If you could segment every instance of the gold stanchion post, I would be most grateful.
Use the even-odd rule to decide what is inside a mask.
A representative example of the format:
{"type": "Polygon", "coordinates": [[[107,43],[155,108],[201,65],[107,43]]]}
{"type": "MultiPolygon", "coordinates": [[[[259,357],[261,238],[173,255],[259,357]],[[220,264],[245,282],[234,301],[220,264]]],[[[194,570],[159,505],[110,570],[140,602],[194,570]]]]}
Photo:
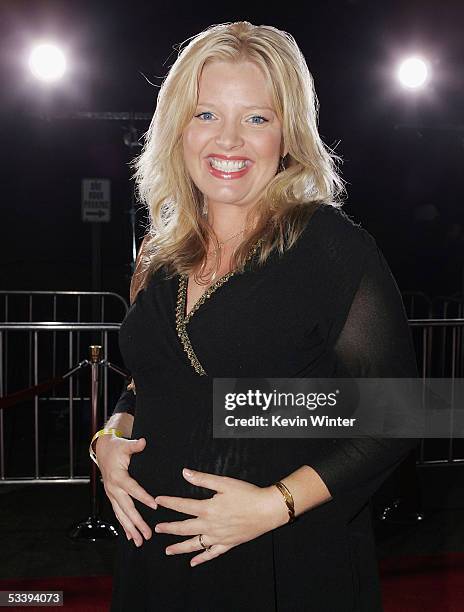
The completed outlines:
{"type": "MultiPolygon", "coordinates": [[[[71,530],[69,536],[74,539],[85,539],[93,541],[97,539],[107,539],[115,537],[119,534],[113,525],[100,519],[98,513],[98,491],[97,487],[98,483],[97,467],[95,463],[89,459],[91,467],[90,476],[91,514],[88,519],[80,523],[71,530]]],[[[102,355],[102,347],[99,345],[90,345],[89,349],[90,357],[89,363],[91,368],[91,438],[95,434],[97,430],[100,369],[104,362],[102,355]]]]}

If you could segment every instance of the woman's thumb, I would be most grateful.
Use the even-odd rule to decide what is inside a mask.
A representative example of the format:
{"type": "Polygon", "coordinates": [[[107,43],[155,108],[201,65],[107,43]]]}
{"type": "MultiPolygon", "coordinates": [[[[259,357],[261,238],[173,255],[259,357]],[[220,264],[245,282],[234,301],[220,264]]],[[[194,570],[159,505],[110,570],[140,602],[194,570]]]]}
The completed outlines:
{"type": "Polygon", "coordinates": [[[145,448],[146,444],[146,439],[144,438],[138,438],[140,439],[131,440],[128,449],[130,453],[134,453],[142,451],[145,448]]]}

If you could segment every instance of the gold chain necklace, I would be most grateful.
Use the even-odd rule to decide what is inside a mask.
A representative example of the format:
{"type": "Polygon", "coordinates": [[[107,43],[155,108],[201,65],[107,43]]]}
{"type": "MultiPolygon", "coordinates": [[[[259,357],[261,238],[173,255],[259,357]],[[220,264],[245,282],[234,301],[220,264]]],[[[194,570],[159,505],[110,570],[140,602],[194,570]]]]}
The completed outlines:
{"type": "Polygon", "coordinates": [[[199,273],[195,273],[193,277],[194,281],[199,285],[207,285],[210,283],[214,282],[217,275],[220,263],[220,253],[225,244],[247,231],[247,228],[245,228],[221,242],[218,242],[218,246],[212,250],[215,258],[213,267],[210,269],[213,269],[213,273],[209,272],[210,273],[206,274],[207,257],[201,267],[199,273]]]}
{"type": "Polygon", "coordinates": [[[215,252],[219,251],[225,244],[234,238],[245,232],[247,228],[244,228],[239,232],[228,238],[224,241],[218,243],[218,247],[214,249],[215,252]]]}

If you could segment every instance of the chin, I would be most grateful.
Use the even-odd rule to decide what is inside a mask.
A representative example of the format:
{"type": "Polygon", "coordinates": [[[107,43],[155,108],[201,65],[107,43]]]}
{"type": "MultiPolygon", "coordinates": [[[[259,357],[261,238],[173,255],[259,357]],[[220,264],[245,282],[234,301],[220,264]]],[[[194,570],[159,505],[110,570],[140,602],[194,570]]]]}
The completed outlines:
{"type": "Polygon", "coordinates": [[[204,192],[209,200],[220,203],[229,204],[233,204],[238,201],[242,202],[244,199],[248,200],[249,198],[247,194],[235,193],[231,193],[226,195],[212,192],[204,192]]]}

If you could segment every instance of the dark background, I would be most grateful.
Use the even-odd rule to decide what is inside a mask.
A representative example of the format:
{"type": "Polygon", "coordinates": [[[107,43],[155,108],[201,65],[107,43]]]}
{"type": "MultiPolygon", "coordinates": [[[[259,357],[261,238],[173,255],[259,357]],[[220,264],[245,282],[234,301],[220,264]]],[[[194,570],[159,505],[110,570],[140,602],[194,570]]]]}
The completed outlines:
{"type": "MultiPolygon", "coordinates": [[[[345,160],[342,168],[349,196],[344,210],[372,233],[383,250],[402,291],[415,290],[434,296],[461,292],[464,257],[464,70],[464,0],[322,0],[297,3],[215,2],[107,1],[63,0],[0,0],[0,109],[1,115],[0,290],[91,290],[91,227],[81,221],[81,178],[109,178],[112,183],[112,221],[102,225],[102,289],[128,297],[131,251],[129,214],[131,191],[129,162],[132,157],[123,141],[127,122],[56,119],[55,115],[85,111],[154,112],[158,85],[176,58],[175,46],[212,24],[241,20],[271,25],[292,33],[303,52],[314,78],[320,105],[320,131],[325,142],[345,160]],[[64,47],[70,66],[66,77],[56,87],[44,87],[30,75],[26,63],[32,46],[44,38],[64,47]],[[399,61],[411,53],[421,53],[431,62],[433,73],[430,85],[416,96],[396,85],[394,71],[399,61]],[[422,129],[394,129],[401,124],[423,125],[422,129]]],[[[43,483],[39,486],[5,484],[0,490],[4,518],[0,526],[4,562],[0,566],[0,577],[74,576],[107,575],[113,571],[114,542],[102,542],[96,547],[67,539],[70,525],[88,517],[87,493],[79,487],[43,483]]],[[[376,533],[380,556],[434,554],[464,550],[462,480],[460,463],[451,468],[431,467],[419,471],[425,519],[401,529],[382,524],[387,534],[376,533]]],[[[40,408],[40,476],[64,475],[68,466],[68,403],[40,408]]],[[[32,402],[6,413],[5,426],[7,477],[34,475],[33,410],[32,402]]],[[[76,403],[74,414],[75,475],[88,474],[87,444],[91,434],[88,403],[76,403]]],[[[26,350],[16,341],[4,393],[32,385],[26,350]]],[[[422,574],[443,600],[436,609],[443,610],[448,600],[440,582],[420,568],[410,572],[418,599],[417,573],[422,574]]],[[[89,339],[83,336],[71,363],[85,357],[89,339]]],[[[378,509],[392,499],[393,480],[378,498],[378,509]]],[[[38,380],[50,378],[51,360],[43,359],[38,380]]],[[[117,524],[103,493],[103,516],[117,524]]],[[[27,305],[13,308],[17,319],[27,320],[27,305]]],[[[57,374],[63,373],[67,360],[58,351],[57,374]]],[[[138,211],[138,236],[142,235],[145,213],[138,211]]],[[[415,494],[414,482],[405,476],[402,484],[415,494]]],[[[112,362],[122,364],[114,346],[109,352],[112,362]]],[[[444,440],[437,459],[448,455],[444,440]]],[[[136,123],[142,135],[149,123],[136,123]]],[[[121,382],[117,379],[112,388],[119,393],[121,382]]],[[[67,589],[65,581],[57,581],[57,587],[67,589]]]]}
{"type": "MultiPolygon", "coordinates": [[[[461,292],[464,236],[463,183],[464,157],[463,133],[464,86],[464,3],[460,0],[405,0],[401,2],[354,0],[275,4],[224,3],[224,9],[211,2],[183,3],[157,2],[2,0],[0,21],[2,137],[2,156],[0,289],[91,290],[91,230],[81,219],[81,179],[87,177],[109,178],[112,182],[112,222],[102,225],[102,289],[127,295],[130,270],[130,151],[122,140],[127,122],[56,119],[53,115],[81,111],[135,111],[153,113],[158,87],[176,56],[175,46],[211,24],[239,20],[271,25],[292,33],[303,52],[314,78],[320,105],[320,131],[324,141],[344,159],[342,170],[349,194],[345,211],[374,235],[385,254],[401,290],[421,290],[432,296],[461,292]],[[44,38],[55,42],[66,50],[70,67],[64,80],[55,86],[44,86],[28,74],[27,59],[33,43],[44,38]],[[396,84],[394,72],[398,62],[411,53],[421,53],[431,62],[433,74],[429,86],[420,93],[405,92],[396,84]],[[394,127],[405,123],[425,126],[420,130],[394,127]],[[435,209],[435,219],[422,220],[418,217],[435,209]]],[[[142,235],[145,212],[138,211],[138,236],[142,235]]],[[[138,122],[139,136],[148,128],[148,122],[138,122]]]]}

